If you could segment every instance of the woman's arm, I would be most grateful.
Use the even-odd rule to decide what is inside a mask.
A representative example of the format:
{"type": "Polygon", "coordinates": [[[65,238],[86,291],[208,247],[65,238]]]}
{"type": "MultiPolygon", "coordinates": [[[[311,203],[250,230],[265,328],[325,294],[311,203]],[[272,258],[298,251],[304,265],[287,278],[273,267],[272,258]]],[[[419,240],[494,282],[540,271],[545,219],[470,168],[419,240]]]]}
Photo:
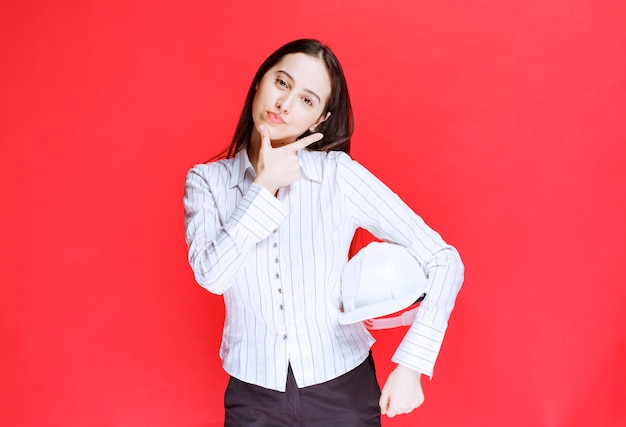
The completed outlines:
{"type": "Polygon", "coordinates": [[[355,225],[366,229],[379,238],[402,245],[416,258],[427,277],[427,297],[422,301],[415,320],[393,357],[393,361],[432,377],[434,365],[440,349],[451,312],[454,306],[455,299],[463,280],[464,268],[456,249],[445,242],[438,233],[433,230],[405,203],[382,182],[358,163],[345,156],[339,156],[339,182],[345,195],[348,211],[354,219],[355,225]]]}
{"type": "Polygon", "coordinates": [[[226,174],[225,170],[215,165],[198,165],[189,171],[186,179],[184,199],[186,238],[189,248],[188,259],[198,283],[212,293],[221,294],[231,285],[253,247],[272,233],[288,214],[285,207],[262,186],[252,183],[230,215],[226,217],[227,205],[235,202],[229,198],[236,197],[231,193],[238,190],[229,189],[226,180],[220,179],[220,174],[226,174]]]}
{"type": "Polygon", "coordinates": [[[456,249],[449,245],[394,193],[372,174],[359,164],[345,156],[341,156],[340,184],[344,187],[347,207],[354,219],[355,225],[363,227],[379,238],[404,246],[418,261],[427,278],[427,293],[419,308],[416,318],[392,358],[398,365],[389,376],[382,389],[380,401],[381,413],[390,417],[412,411],[423,403],[424,396],[421,384],[422,373],[432,377],[435,362],[440,350],[456,296],[463,282],[464,268],[456,249]]]}

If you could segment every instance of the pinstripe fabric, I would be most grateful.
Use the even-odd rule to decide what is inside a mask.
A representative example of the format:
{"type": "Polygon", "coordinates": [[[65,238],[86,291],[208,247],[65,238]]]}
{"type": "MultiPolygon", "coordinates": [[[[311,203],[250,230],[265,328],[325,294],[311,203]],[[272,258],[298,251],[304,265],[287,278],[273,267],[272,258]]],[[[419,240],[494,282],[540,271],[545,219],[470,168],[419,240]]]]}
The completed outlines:
{"type": "Polygon", "coordinates": [[[226,316],[220,353],[225,371],[241,381],[284,392],[289,362],[299,388],[324,382],[350,371],[364,361],[374,340],[362,324],[340,325],[338,319],[341,301],[339,280],[356,227],[363,227],[381,239],[404,245],[419,262],[428,277],[428,295],[421,305],[416,319],[394,355],[392,360],[431,376],[453,306],[463,279],[463,266],[456,250],[447,244],[383,183],[345,153],[337,152],[325,153],[303,150],[299,154],[303,177],[298,182],[280,189],[276,198],[264,188],[252,182],[255,174],[245,151],[238,153],[235,158],[194,166],[187,175],[184,199],[188,257],[198,283],[212,293],[223,294],[226,307],[226,316]]]}

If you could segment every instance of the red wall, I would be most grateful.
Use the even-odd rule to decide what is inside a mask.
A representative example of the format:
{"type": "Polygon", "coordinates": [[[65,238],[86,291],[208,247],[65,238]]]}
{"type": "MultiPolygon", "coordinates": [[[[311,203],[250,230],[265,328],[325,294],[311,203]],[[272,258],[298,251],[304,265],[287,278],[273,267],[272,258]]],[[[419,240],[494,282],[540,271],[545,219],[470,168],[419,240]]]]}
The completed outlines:
{"type": "MultiPolygon", "coordinates": [[[[463,255],[467,275],[432,382],[425,381],[426,403],[413,414],[383,421],[385,426],[626,426],[626,337],[625,282],[626,152],[626,5],[620,0],[434,1],[356,1],[277,2],[39,1],[12,0],[0,4],[0,174],[2,209],[0,257],[0,424],[8,426],[219,426],[223,420],[222,395],[226,380],[218,360],[223,302],[196,285],[186,261],[182,212],[183,181],[188,168],[211,157],[229,142],[250,79],[263,59],[280,44],[297,37],[315,36],[330,44],[342,61],[350,83],[356,117],[353,155],[387,182],[463,255]]],[[[402,331],[378,333],[374,349],[382,379],[391,369],[390,358],[402,331]]]]}

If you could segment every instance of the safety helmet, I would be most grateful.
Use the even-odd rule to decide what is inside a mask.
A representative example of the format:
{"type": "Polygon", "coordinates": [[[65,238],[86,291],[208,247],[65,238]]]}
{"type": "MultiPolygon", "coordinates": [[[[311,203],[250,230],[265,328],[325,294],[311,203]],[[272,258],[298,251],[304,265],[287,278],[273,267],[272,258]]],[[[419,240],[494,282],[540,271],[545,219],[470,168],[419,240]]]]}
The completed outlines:
{"type": "Polygon", "coordinates": [[[383,329],[411,324],[415,317],[417,309],[410,310],[399,316],[382,319],[375,318],[388,315],[402,310],[421,300],[425,296],[426,288],[426,277],[418,262],[404,247],[395,244],[383,242],[372,242],[352,257],[343,269],[341,280],[341,286],[343,302],[343,310],[339,315],[339,321],[342,325],[364,321],[368,329],[383,329]]]}

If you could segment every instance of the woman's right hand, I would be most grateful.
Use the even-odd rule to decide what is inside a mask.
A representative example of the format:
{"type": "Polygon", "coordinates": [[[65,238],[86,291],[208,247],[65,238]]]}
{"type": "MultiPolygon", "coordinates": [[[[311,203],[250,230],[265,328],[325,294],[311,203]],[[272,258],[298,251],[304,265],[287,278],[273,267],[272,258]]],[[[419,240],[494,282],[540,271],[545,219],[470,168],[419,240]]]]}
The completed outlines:
{"type": "Polygon", "coordinates": [[[300,166],[298,159],[298,151],[321,139],[324,136],[320,133],[313,134],[289,144],[276,148],[272,147],[269,131],[266,126],[260,125],[258,129],[261,136],[261,142],[257,159],[257,164],[253,165],[256,171],[256,177],[254,182],[265,187],[271,194],[275,194],[279,188],[287,186],[299,179],[301,175],[300,166]]]}

